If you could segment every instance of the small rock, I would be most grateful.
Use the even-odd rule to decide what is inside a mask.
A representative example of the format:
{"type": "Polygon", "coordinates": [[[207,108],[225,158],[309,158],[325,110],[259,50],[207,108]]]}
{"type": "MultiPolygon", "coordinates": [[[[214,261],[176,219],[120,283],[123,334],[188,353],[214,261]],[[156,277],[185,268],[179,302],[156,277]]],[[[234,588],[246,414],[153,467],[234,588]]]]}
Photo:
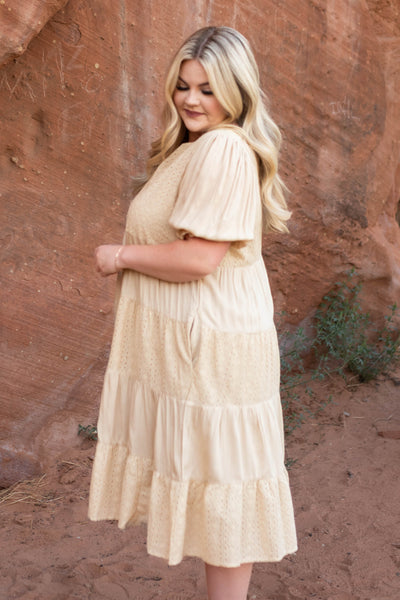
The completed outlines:
{"type": "Polygon", "coordinates": [[[388,439],[400,439],[400,430],[378,430],[378,435],[381,437],[388,439]]]}

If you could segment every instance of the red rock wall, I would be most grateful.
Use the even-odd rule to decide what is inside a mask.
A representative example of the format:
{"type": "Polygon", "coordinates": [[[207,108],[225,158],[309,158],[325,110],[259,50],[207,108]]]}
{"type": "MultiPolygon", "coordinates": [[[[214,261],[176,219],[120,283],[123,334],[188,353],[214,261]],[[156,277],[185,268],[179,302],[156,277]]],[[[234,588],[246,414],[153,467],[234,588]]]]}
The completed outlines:
{"type": "Polygon", "coordinates": [[[274,115],[285,136],[280,168],[290,188],[293,213],[290,236],[268,236],[265,241],[265,255],[278,310],[285,310],[292,324],[309,318],[325,291],[352,265],[363,273],[366,303],[376,315],[399,297],[400,281],[400,170],[399,166],[400,136],[400,10],[397,0],[312,0],[252,1],[200,0],[194,3],[166,0],[105,3],[98,0],[79,0],[61,1],[37,2],[1,0],[0,73],[0,217],[1,263],[0,486],[40,471],[55,454],[76,441],[77,426],[96,420],[101,382],[112,330],[113,281],[100,279],[93,270],[92,253],[96,244],[120,240],[129,199],[130,177],[142,171],[150,141],[159,133],[162,81],[167,64],[178,43],[196,29],[207,24],[227,24],[241,30],[252,42],[274,115]]]}

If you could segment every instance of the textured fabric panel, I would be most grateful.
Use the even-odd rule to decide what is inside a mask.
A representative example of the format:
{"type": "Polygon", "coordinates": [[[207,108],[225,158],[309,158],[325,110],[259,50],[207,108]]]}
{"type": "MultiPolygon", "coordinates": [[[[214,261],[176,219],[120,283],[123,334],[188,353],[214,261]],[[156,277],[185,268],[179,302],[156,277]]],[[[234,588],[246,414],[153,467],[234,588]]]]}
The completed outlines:
{"type": "Polygon", "coordinates": [[[160,393],[175,397],[187,393],[192,381],[192,373],[190,343],[189,337],[190,329],[190,321],[175,321],[155,311],[146,308],[130,299],[121,298],[119,305],[115,323],[115,331],[109,361],[108,369],[125,373],[135,380],[146,383],[151,389],[160,393]]]}
{"type": "Polygon", "coordinates": [[[275,329],[252,334],[234,334],[217,332],[203,328],[200,333],[193,347],[194,388],[192,392],[192,401],[207,405],[225,405],[234,404],[241,405],[254,404],[268,399],[279,392],[280,368],[279,351],[276,333],[275,329]],[[229,352],[223,351],[229,347],[229,352]]]}
{"type": "Polygon", "coordinates": [[[148,182],[131,203],[128,211],[126,225],[126,243],[144,244],[165,243],[176,239],[176,230],[168,223],[171,211],[178,194],[179,185],[188,162],[196,150],[195,144],[183,144],[161,164],[148,182]]]}

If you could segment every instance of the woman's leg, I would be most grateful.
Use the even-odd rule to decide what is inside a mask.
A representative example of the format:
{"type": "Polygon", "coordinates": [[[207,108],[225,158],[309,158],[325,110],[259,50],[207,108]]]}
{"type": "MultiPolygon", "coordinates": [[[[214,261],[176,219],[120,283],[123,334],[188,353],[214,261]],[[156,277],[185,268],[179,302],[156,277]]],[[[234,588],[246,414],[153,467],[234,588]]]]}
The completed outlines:
{"type": "Polygon", "coordinates": [[[252,563],[247,563],[235,568],[218,567],[206,564],[205,565],[208,596],[208,600],[246,600],[252,569],[252,563]]]}

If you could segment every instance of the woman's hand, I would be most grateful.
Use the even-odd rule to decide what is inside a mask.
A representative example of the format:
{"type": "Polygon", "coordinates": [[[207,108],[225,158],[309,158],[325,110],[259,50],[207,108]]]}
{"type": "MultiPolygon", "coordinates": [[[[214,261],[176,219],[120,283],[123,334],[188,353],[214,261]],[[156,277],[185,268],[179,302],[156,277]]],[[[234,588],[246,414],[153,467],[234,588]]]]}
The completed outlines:
{"type": "Polygon", "coordinates": [[[107,244],[109,245],[101,245],[95,249],[95,254],[96,270],[104,277],[115,273],[119,270],[116,264],[116,256],[122,245],[107,244]]]}

